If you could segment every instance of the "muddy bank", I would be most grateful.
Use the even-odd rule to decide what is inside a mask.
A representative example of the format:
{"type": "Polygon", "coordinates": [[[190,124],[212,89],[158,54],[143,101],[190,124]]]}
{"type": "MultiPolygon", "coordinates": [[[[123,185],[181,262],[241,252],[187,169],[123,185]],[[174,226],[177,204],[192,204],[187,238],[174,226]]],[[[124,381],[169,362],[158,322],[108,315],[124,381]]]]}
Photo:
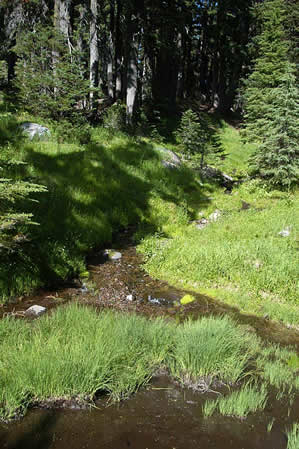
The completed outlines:
{"type": "Polygon", "coordinates": [[[90,275],[88,279],[75,280],[67,285],[51,291],[47,290],[41,290],[34,295],[18,300],[0,308],[0,316],[8,314],[14,314],[18,316],[23,316],[26,309],[34,304],[38,304],[50,310],[62,304],[72,301],[93,305],[98,308],[110,308],[144,314],[151,316],[166,316],[180,322],[189,317],[196,318],[209,315],[221,315],[228,314],[238,323],[248,326],[249,330],[255,332],[262,338],[267,341],[284,345],[291,345],[299,351],[299,332],[293,329],[272,321],[251,315],[240,313],[236,307],[232,307],[205,296],[172,287],[165,282],[151,278],[142,268],[142,256],[137,253],[128,230],[118,237],[113,244],[113,248],[122,253],[121,259],[111,261],[103,253],[102,249],[94,252],[87,258],[87,266],[90,275]],[[189,292],[197,300],[184,306],[180,305],[180,299],[189,292]]]}

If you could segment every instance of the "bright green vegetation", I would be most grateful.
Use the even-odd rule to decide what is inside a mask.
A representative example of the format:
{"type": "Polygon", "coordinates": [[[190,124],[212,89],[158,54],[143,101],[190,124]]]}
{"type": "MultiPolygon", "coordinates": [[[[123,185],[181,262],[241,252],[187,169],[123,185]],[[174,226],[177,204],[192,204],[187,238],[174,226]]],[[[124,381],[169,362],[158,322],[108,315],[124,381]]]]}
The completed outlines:
{"type": "Polygon", "coordinates": [[[226,416],[234,416],[242,418],[247,417],[248,414],[264,409],[267,401],[267,391],[264,385],[260,387],[247,384],[238,391],[233,391],[230,395],[206,402],[203,408],[203,413],[205,417],[211,416],[214,412],[219,411],[220,414],[226,416]]]}
{"type": "Polygon", "coordinates": [[[290,392],[295,389],[299,389],[299,378],[298,376],[299,366],[297,361],[298,357],[296,353],[290,349],[286,348],[281,348],[276,345],[271,345],[271,346],[264,348],[257,360],[257,368],[260,372],[263,379],[269,384],[275,387],[280,391],[286,391],[290,392]]]}
{"type": "MultiPolygon", "coordinates": [[[[144,317],[108,311],[99,312],[87,307],[72,304],[68,306],[61,306],[52,313],[32,322],[28,322],[9,317],[0,320],[0,418],[7,419],[24,414],[30,404],[59,399],[73,399],[92,402],[96,395],[108,393],[113,401],[126,397],[148,382],[155,372],[161,368],[166,368],[173,377],[185,385],[202,390],[214,389],[214,380],[231,384],[247,382],[240,390],[205,406],[204,412],[206,416],[217,409],[220,413],[239,416],[262,409],[266,400],[266,385],[272,382],[259,364],[259,358],[271,353],[273,361],[277,359],[279,364],[283,363],[278,357],[285,357],[285,369],[293,373],[287,362],[290,351],[276,347],[263,348],[261,341],[255,335],[246,333],[245,329],[226,317],[204,318],[179,325],[159,319],[151,320],[144,317]],[[256,382],[259,378],[263,381],[262,386],[256,382]]],[[[290,397],[291,388],[284,392],[290,397]]],[[[275,385],[282,391],[281,385],[275,385]]],[[[293,385],[292,394],[296,391],[293,385]]]]}
{"type": "Polygon", "coordinates": [[[221,210],[221,216],[217,222],[211,223],[203,229],[199,230],[193,225],[185,226],[183,230],[165,240],[164,236],[151,236],[144,240],[138,249],[145,254],[147,262],[146,267],[152,275],[165,279],[175,284],[206,293],[237,307],[243,311],[263,316],[297,325],[299,321],[297,236],[299,219],[299,194],[274,191],[270,192],[250,181],[234,190],[231,196],[216,189],[210,193],[213,199],[209,201],[202,200],[197,210],[207,218],[216,209],[221,210]],[[289,237],[282,238],[278,233],[287,227],[291,228],[289,237]],[[250,204],[250,210],[241,210],[242,200],[250,204]]]}
{"type": "Polygon", "coordinates": [[[29,404],[36,401],[57,398],[65,398],[92,399],[96,392],[110,393],[115,400],[128,395],[149,380],[154,371],[162,364],[172,345],[172,328],[160,320],[152,321],[133,315],[122,315],[108,312],[97,314],[93,310],[74,305],[57,309],[53,315],[44,317],[32,324],[12,319],[2,319],[0,325],[0,417],[10,419],[16,412],[23,413],[29,404]]]}
{"type": "Polygon", "coordinates": [[[255,146],[254,144],[245,144],[242,140],[239,132],[237,129],[225,122],[225,120],[220,120],[220,125],[218,128],[219,138],[224,151],[226,155],[225,159],[221,161],[220,167],[223,172],[234,177],[238,176],[242,176],[246,175],[248,168],[248,161],[254,152],[255,146]]]}
{"type": "Polygon", "coordinates": [[[288,442],[287,449],[298,449],[299,447],[299,423],[294,423],[293,426],[287,433],[288,442]]]}
{"type": "Polygon", "coordinates": [[[196,384],[197,379],[204,380],[207,385],[211,384],[214,378],[219,378],[227,382],[230,381],[235,382],[243,377],[248,367],[250,358],[257,352],[259,346],[258,341],[254,336],[250,336],[243,331],[241,327],[237,327],[227,316],[220,319],[210,318],[203,318],[199,321],[187,321],[178,328],[176,335],[176,343],[173,358],[170,364],[171,374],[185,383],[196,384]]]}

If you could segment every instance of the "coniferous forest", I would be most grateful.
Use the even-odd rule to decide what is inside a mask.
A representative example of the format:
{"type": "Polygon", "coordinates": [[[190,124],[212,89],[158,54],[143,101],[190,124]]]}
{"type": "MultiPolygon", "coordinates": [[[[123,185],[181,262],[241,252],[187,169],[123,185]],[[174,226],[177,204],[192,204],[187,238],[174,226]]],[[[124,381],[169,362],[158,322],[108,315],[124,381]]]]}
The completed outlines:
{"type": "MultiPolygon", "coordinates": [[[[200,440],[204,448],[299,449],[298,393],[299,347],[298,250],[299,197],[298,190],[299,160],[298,44],[299,2],[289,0],[0,0],[0,441],[6,448],[41,447],[60,449],[71,447],[57,426],[53,442],[51,426],[41,415],[39,429],[44,429],[52,443],[44,447],[43,431],[35,432],[30,408],[97,406],[93,422],[81,411],[82,429],[90,429],[72,447],[95,447],[120,448],[198,449],[200,440]],[[148,413],[141,432],[137,423],[123,446],[124,429],[112,404],[111,441],[93,432],[102,426],[96,414],[103,405],[102,396],[113,403],[131,397],[133,393],[144,395],[148,413]],[[174,416],[167,424],[156,423],[155,400],[164,414],[174,416]],[[136,393],[158,375],[156,393],[136,393]],[[140,437],[144,429],[150,442],[156,425],[159,430],[152,446],[140,437]],[[2,424],[25,415],[24,425],[2,424]],[[176,405],[168,411],[173,389],[176,405]],[[189,434],[176,425],[180,424],[193,430],[189,434]],[[150,403],[146,394],[157,395],[150,403]]],[[[71,426],[65,437],[72,438],[71,426]]]]}

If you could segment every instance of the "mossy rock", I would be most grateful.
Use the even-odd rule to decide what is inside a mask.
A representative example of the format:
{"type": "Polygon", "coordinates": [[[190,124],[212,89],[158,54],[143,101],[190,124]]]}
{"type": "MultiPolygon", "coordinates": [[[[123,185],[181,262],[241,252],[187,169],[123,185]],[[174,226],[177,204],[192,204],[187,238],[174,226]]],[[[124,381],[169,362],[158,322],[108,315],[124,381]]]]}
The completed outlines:
{"type": "Polygon", "coordinates": [[[195,297],[191,295],[187,294],[188,295],[183,296],[180,301],[181,304],[184,305],[188,304],[194,301],[195,301],[195,297]]]}

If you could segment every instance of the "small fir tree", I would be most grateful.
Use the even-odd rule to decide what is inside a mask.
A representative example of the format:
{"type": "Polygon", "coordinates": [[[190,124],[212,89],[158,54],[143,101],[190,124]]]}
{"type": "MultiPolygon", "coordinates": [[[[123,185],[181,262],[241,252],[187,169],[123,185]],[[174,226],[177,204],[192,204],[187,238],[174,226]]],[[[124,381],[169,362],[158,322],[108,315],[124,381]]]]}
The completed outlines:
{"type": "Polygon", "coordinates": [[[250,162],[253,173],[273,186],[284,187],[291,187],[298,179],[298,127],[299,123],[298,88],[296,87],[295,68],[294,64],[289,61],[289,43],[286,38],[284,24],[286,13],[283,0],[268,0],[258,6],[258,13],[261,20],[261,32],[256,41],[258,53],[252,74],[248,78],[245,93],[245,135],[247,139],[258,143],[257,150],[250,162]]]}
{"type": "Polygon", "coordinates": [[[23,212],[24,202],[32,193],[47,191],[44,186],[23,180],[18,172],[17,167],[25,164],[11,156],[12,150],[15,150],[17,143],[21,137],[19,129],[17,124],[10,114],[1,114],[0,117],[0,212],[0,255],[4,252],[16,250],[20,244],[26,241],[25,229],[29,225],[38,224],[33,221],[33,214],[23,212]]]}
{"type": "Polygon", "coordinates": [[[183,113],[177,133],[178,140],[181,144],[183,151],[189,158],[197,154],[200,154],[200,165],[202,169],[204,163],[204,159],[207,149],[208,137],[207,133],[206,124],[200,119],[196,113],[189,109],[183,113]]]}
{"type": "Polygon", "coordinates": [[[189,159],[191,157],[196,160],[199,156],[200,162],[200,168],[203,168],[208,156],[210,161],[214,163],[216,158],[224,158],[225,156],[221,143],[217,137],[215,130],[208,118],[203,115],[199,115],[190,109],[183,113],[178,130],[176,134],[184,153],[185,153],[189,159]]]}

